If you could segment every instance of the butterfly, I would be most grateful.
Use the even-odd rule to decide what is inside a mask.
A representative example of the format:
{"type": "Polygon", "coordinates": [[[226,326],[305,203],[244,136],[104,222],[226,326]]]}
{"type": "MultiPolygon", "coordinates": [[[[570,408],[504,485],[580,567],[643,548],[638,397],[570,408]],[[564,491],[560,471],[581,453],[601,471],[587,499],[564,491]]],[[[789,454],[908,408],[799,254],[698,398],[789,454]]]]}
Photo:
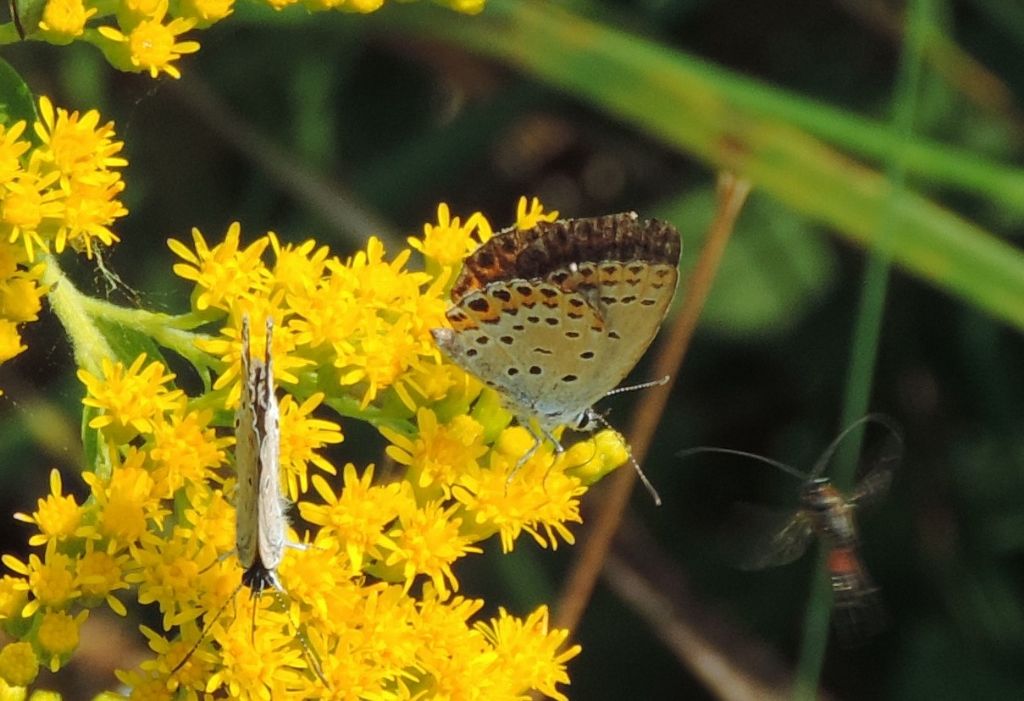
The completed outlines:
{"type": "MultiPolygon", "coordinates": [[[[182,668],[205,638],[209,629],[243,586],[249,588],[253,606],[253,629],[255,629],[255,601],[266,589],[272,589],[281,600],[287,595],[277,572],[286,548],[304,550],[308,546],[290,541],[287,536],[288,521],[286,513],[287,503],[281,492],[280,481],[280,413],[275,391],[272,354],[273,320],[269,317],[266,322],[266,344],[263,358],[252,357],[249,320],[246,315],[242,320],[241,341],[242,391],[235,418],[235,463],[237,482],[235,497],[236,519],[236,555],[243,570],[240,584],[201,633],[199,639],[171,671],[171,676],[182,668]]],[[[327,686],[318,662],[303,633],[298,632],[297,637],[314,673],[327,686]]]]}
{"type": "Polygon", "coordinates": [[[826,551],[826,566],[834,598],[834,623],[840,642],[854,644],[880,631],[886,618],[879,596],[879,590],[863,563],[855,514],[862,507],[877,500],[888,490],[895,467],[902,457],[902,439],[900,431],[886,416],[870,413],[852,424],[835,438],[807,474],[773,459],[732,449],[703,447],[684,451],[678,455],[683,457],[699,452],[714,452],[750,457],[769,464],[801,480],[799,508],[780,517],[777,513],[768,514],[754,505],[745,505],[748,519],[768,524],[735,563],[740,569],[755,570],[788,564],[800,558],[817,537],[826,551]],[[823,472],[844,438],[868,423],[879,424],[888,431],[891,447],[847,495],[841,492],[823,472]]]}
{"type": "MultiPolygon", "coordinates": [[[[612,392],[634,367],[656,336],[676,291],[681,240],[678,231],[669,222],[641,219],[634,212],[540,223],[529,229],[507,229],[488,240],[467,258],[451,290],[451,305],[446,314],[450,327],[431,330],[436,343],[452,361],[497,391],[518,421],[532,433],[535,443],[523,460],[528,459],[546,437],[560,452],[562,448],[552,431],[563,424],[582,431],[605,423],[591,405],[612,392]]],[[[657,499],[656,492],[633,461],[641,477],[657,499]]]]}

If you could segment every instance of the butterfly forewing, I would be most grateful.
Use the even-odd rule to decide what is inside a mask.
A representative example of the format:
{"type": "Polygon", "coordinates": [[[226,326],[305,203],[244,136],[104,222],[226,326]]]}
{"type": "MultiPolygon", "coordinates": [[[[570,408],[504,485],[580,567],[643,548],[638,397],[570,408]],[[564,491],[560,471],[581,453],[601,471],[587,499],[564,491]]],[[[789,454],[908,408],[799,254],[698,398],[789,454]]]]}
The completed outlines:
{"type": "Polygon", "coordinates": [[[258,524],[258,490],[261,443],[258,422],[259,410],[257,400],[261,390],[262,360],[252,358],[250,352],[250,332],[248,318],[242,321],[241,396],[235,419],[235,431],[236,439],[235,458],[237,481],[235,502],[236,512],[236,549],[239,562],[245,567],[249,567],[256,559],[258,524]]]}
{"type": "Polygon", "coordinates": [[[285,505],[281,492],[279,469],[280,439],[279,428],[279,409],[274,389],[273,367],[270,349],[271,339],[271,327],[268,322],[266,359],[263,368],[257,414],[257,424],[260,435],[260,445],[258,467],[259,476],[258,525],[259,554],[262,565],[267,570],[274,571],[280,563],[286,542],[286,526],[285,505]]]}

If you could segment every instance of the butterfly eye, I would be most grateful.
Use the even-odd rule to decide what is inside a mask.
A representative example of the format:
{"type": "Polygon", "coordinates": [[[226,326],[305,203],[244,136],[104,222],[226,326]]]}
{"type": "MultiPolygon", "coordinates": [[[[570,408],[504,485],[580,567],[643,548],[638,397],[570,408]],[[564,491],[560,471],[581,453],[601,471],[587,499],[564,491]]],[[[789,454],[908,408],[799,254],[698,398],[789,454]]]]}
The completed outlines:
{"type": "Polygon", "coordinates": [[[581,413],[575,417],[573,424],[574,431],[589,431],[593,422],[592,412],[588,410],[581,413]]]}

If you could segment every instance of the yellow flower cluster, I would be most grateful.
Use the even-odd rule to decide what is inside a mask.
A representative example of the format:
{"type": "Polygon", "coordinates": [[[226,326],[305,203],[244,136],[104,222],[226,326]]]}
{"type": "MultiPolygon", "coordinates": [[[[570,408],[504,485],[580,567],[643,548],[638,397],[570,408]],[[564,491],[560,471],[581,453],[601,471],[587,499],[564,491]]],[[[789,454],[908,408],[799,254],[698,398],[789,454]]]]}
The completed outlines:
{"type": "Polygon", "coordinates": [[[82,114],[54,107],[45,96],[39,99],[39,120],[31,125],[39,146],[31,145],[26,132],[29,126],[24,120],[0,126],[0,363],[24,351],[18,327],[37,318],[45,288],[40,282],[46,268],[36,260],[40,251],[62,252],[67,246],[91,256],[97,242],[107,246],[118,239],[109,226],[128,212],[118,199],[125,186],[117,169],[127,164],[119,155],[123,144],[114,140],[113,124],[100,124],[99,112],[92,110],[82,114]]]}
{"type": "MultiPolygon", "coordinates": [[[[118,0],[111,2],[96,0],[46,0],[38,6],[32,5],[30,9],[35,14],[17,18],[26,39],[40,40],[57,45],[65,45],[77,40],[96,45],[116,69],[131,72],[145,72],[155,79],[163,73],[177,79],[181,74],[176,63],[182,56],[197,52],[201,45],[195,40],[182,40],[183,35],[193,30],[205,29],[231,15],[234,9],[234,0],[181,0],[173,3],[166,0],[118,0]]],[[[265,0],[275,11],[299,4],[308,11],[342,10],[347,12],[368,13],[378,10],[385,0],[265,0]]],[[[460,12],[473,14],[482,11],[484,0],[441,0],[445,4],[460,12]]]]}
{"type": "MultiPolygon", "coordinates": [[[[138,699],[197,699],[212,694],[244,699],[523,699],[533,690],[563,700],[567,663],[580,649],[566,644],[567,631],[550,629],[545,606],[518,618],[501,608],[495,618],[478,619],[485,602],[460,596],[457,564],[493,538],[507,552],[524,532],[546,548],[574,540],[569,526],[580,521],[579,500],[589,485],[628,459],[619,435],[606,430],[558,455],[546,444],[520,465],[534,441],[525,429],[513,426],[497,395],[440,357],[428,330],[444,324],[446,287],[464,256],[493,231],[480,213],[461,221],[440,205],[437,220],[409,245],[425,255],[425,273],[408,269],[409,248],[389,257],[378,240],[344,261],[312,241],[284,246],[272,232],[243,247],[237,223],[216,246],[194,229],[190,246],[174,239],[168,243],[181,260],[174,272],[194,284],[190,328],[202,323],[221,329],[216,337],[183,332],[160,341],[191,360],[199,347],[218,376],[199,397],[187,398],[161,360],[141,356],[126,364],[108,359],[94,364],[97,372],[80,371],[90,428],[98,433],[91,471],[84,476],[92,494],[82,505],[65,493],[57,472],[35,513],[18,516],[38,530],[29,543],[43,550],[25,560],[2,558],[13,574],[0,579],[0,625],[20,640],[0,650],[0,681],[28,684],[40,664],[56,670],[68,662],[89,608],[103,604],[123,615],[127,594],[160,610],[163,632],[142,627],[155,657],[118,675],[138,699]],[[290,539],[307,547],[287,550],[278,573],[287,595],[235,600],[242,572],[234,552],[234,477],[226,428],[240,396],[241,319],[255,320],[274,319],[272,349],[281,413],[281,490],[295,503],[302,528],[290,529],[290,539]],[[339,477],[324,452],[344,438],[339,423],[315,416],[329,407],[339,417],[370,422],[387,440],[388,478],[372,466],[345,465],[339,477]]],[[[521,228],[556,217],[523,198],[516,220],[521,228]]],[[[252,323],[252,352],[261,354],[266,342],[264,323],[252,323]]]]}

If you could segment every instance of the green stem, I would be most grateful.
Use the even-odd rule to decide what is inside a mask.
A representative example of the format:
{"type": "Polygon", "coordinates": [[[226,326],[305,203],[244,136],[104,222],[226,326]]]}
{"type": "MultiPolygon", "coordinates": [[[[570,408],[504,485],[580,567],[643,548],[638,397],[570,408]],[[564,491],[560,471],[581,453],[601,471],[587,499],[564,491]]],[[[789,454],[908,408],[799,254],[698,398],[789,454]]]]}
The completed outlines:
{"type": "Polygon", "coordinates": [[[93,318],[86,308],[88,298],[80,293],[63,273],[56,259],[48,254],[44,254],[43,259],[45,266],[41,281],[48,286],[47,298],[53,311],[66,331],[72,343],[76,364],[94,375],[99,375],[102,371],[102,360],[113,358],[114,354],[101,331],[93,323],[93,318]]]}
{"type": "MultiPolygon", "coordinates": [[[[876,246],[869,256],[855,328],[842,414],[841,427],[848,426],[867,412],[877,357],[892,257],[891,243],[897,210],[904,195],[907,168],[904,149],[896,148],[887,165],[887,179],[891,185],[886,208],[890,215],[881,220],[876,246]]],[[[816,699],[826,651],[832,594],[825,566],[826,551],[822,548],[811,591],[793,697],[798,701],[816,699]]],[[[911,140],[925,44],[931,15],[929,0],[913,0],[908,10],[907,35],[901,60],[900,74],[894,94],[893,131],[902,137],[902,144],[911,140]]],[[[840,448],[832,477],[840,488],[849,487],[854,478],[863,432],[858,432],[840,448]]]]}
{"type": "Polygon", "coordinates": [[[212,339],[209,335],[196,333],[190,330],[207,322],[196,314],[172,315],[140,309],[125,308],[93,297],[81,296],[81,307],[94,318],[102,318],[135,329],[148,336],[161,346],[177,353],[186,359],[196,368],[220,367],[220,363],[196,347],[196,341],[212,339]]]}

